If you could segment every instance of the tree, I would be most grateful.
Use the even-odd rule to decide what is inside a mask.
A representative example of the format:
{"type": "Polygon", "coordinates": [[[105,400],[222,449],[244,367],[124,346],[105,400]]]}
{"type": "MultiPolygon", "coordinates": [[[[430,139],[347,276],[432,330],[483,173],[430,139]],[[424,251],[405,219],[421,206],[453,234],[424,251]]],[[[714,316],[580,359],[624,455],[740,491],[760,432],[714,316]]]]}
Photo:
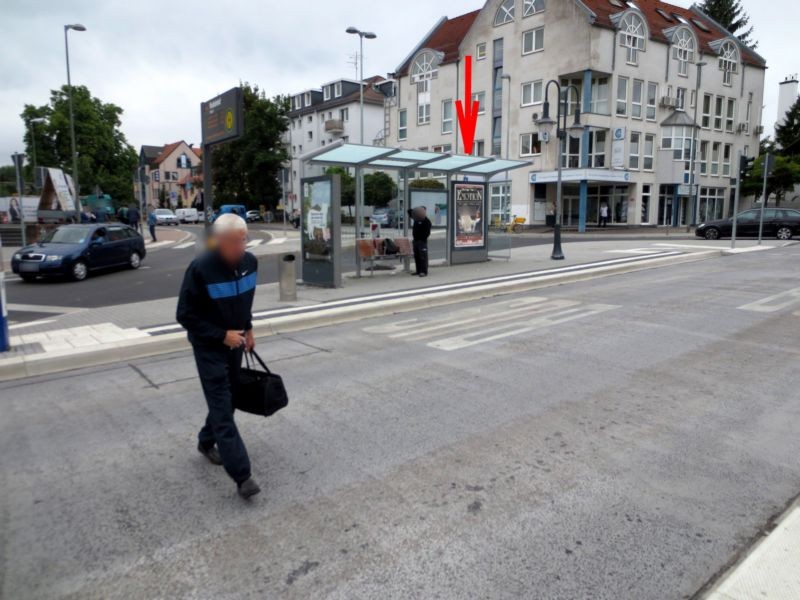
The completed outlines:
{"type": "Polygon", "coordinates": [[[214,147],[211,154],[215,200],[216,205],[231,203],[243,204],[250,209],[257,209],[262,203],[274,211],[282,196],[280,172],[289,155],[282,139],[289,126],[287,115],[289,107],[288,99],[284,97],[267,98],[264,92],[258,86],[244,83],[242,87],[244,106],[244,135],[239,139],[214,147]]]}
{"type": "Polygon", "coordinates": [[[15,167],[12,165],[4,165],[0,167],[0,197],[9,196],[17,192],[16,175],[15,167]]]}
{"type": "MultiPolygon", "coordinates": [[[[800,183],[800,161],[793,158],[772,154],[773,168],[767,182],[767,197],[775,199],[775,206],[780,206],[787,193],[792,193],[796,185],[800,183]]],[[[744,181],[742,191],[743,195],[753,195],[757,199],[761,198],[763,191],[763,182],[765,159],[767,155],[763,154],[755,161],[751,177],[744,181]]]]}
{"type": "Polygon", "coordinates": [[[380,171],[364,176],[364,188],[365,204],[376,207],[384,207],[388,205],[390,201],[396,197],[397,193],[397,186],[392,178],[384,172],[380,171]]]}
{"type": "Polygon", "coordinates": [[[445,185],[439,180],[430,178],[426,179],[416,179],[409,182],[409,188],[414,189],[445,189],[445,185]]]}
{"type": "Polygon", "coordinates": [[[785,156],[793,156],[800,155],[800,99],[799,97],[792,107],[786,114],[783,124],[775,127],[775,141],[780,153],[785,156]]]}
{"type": "Polygon", "coordinates": [[[355,178],[349,174],[348,170],[341,167],[330,167],[325,170],[325,175],[332,175],[337,174],[340,176],[341,196],[341,204],[348,207],[348,215],[352,218],[352,208],[355,203],[355,178]]]}
{"type": "Polygon", "coordinates": [[[704,13],[721,25],[729,32],[737,37],[744,44],[754,49],[757,47],[757,42],[751,39],[753,32],[753,26],[748,27],[750,21],[750,17],[745,11],[741,4],[741,0],[704,0],[701,9],[704,13]]]}
{"type": "MultiPolygon", "coordinates": [[[[122,108],[94,97],[85,86],[73,86],[72,91],[74,109],[76,145],[78,153],[79,185],[81,194],[92,193],[97,185],[117,202],[133,202],[132,177],[138,163],[137,154],[120,129],[122,108]]],[[[41,106],[25,105],[21,117],[25,124],[26,153],[31,160],[34,155],[33,142],[35,138],[35,153],[37,165],[61,168],[72,174],[72,157],[70,137],[67,85],[60,89],[51,91],[50,103],[41,106]],[[35,118],[45,118],[44,122],[31,125],[30,121],[35,118]]],[[[30,162],[25,168],[25,180],[33,180],[32,166],[30,162]]]]}

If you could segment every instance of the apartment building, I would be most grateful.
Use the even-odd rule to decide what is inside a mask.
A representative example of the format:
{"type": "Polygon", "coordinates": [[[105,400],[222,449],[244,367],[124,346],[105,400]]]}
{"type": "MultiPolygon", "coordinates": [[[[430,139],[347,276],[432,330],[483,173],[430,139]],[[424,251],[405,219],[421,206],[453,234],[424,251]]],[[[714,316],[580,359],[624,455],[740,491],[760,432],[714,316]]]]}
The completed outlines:
{"type": "Polygon", "coordinates": [[[190,207],[195,203],[200,192],[202,173],[201,148],[193,146],[183,140],[159,146],[153,145],[142,145],[139,155],[139,170],[134,178],[134,195],[137,200],[142,199],[140,184],[143,179],[145,196],[144,201],[145,206],[158,206],[162,204],[168,208],[190,207]]]}
{"type": "Polygon", "coordinates": [[[696,194],[698,190],[700,221],[730,214],[737,152],[752,156],[758,152],[766,61],[695,7],[686,9],[655,0],[490,0],[479,10],[452,19],[442,18],[397,68],[387,144],[463,154],[454,102],[463,97],[466,56],[473,57],[472,91],[480,107],[473,153],[531,161],[531,167],[493,178],[489,185],[492,218],[526,217],[528,223],[543,224],[554,211],[558,140],[540,140],[537,124],[547,95],[555,119],[557,95],[550,79],[569,87],[567,107],[571,122],[576,106],[581,108],[582,135],[565,142],[563,161],[564,199],[563,224],[580,228],[597,221],[602,204],[608,205],[612,224],[685,224],[694,222],[696,194]],[[690,187],[692,168],[700,189],[690,187]]]}
{"type": "Polygon", "coordinates": [[[377,76],[367,79],[361,85],[357,80],[341,79],[324,84],[318,89],[310,89],[291,96],[290,125],[284,140],[292,158],[287,169],[291,174],[287,178],[287,194],[290,208],[300,186],[299,181],[301,177],[308,177],[322,174],[323,168],[311,165],[301,166],[301,156],[339,140],[359,144],[362,138],[360,112],[360,86],[364,87],[364,123],[363,142],[368,145],[382,145],[385,141],[388,115],[383,90],[388,88],[386,79],[377,76]]]}

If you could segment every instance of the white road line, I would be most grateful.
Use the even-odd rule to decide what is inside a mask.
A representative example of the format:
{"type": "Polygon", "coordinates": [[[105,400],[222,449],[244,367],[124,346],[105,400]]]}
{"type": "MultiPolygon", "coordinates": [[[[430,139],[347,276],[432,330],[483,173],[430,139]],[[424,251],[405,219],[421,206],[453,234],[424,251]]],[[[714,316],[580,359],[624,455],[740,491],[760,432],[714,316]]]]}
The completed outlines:
{"type": "Polygon", "coordinates": [[[659,254],[662,250],[651,248],[636,248],[638,249],[616,250],[609,250],[605,251],[606,253],[623,254],[646,255],[659,254]]]}
{"type": "Polygon", "coordinates": [[[260,245],[265,241],[262,239],[254,239],[247,243],[247,248],[252,248],[260,245]]]}
{"type": "Polygon", "coordinates": [[[47,319],[43,320],[33,321],[23,323],[19,323],[13,324],[9,326],[9,330],[15,330],[30,327],[52,323],[56,322],[58,319],[47,319]]]}
{"type": "Polygon", "coordinates": [[[34,312],[52,314],[62,314],[80,312],[87,309],[82,308],[54,306],[45,305],[25,304],[9,303],[7,306],[9,311],[34,312]]]}
{"type": "Polygon", "coordinates": [[[688,244],[666,243],[655,243],[654,246],[665,248],[685,248],[719,250],[724,249],[724,246],[701,245],[688,244]]]}
{"type": "Polygon", "coordinates": [[[191,242],[186,242],[178,245],[173,248],[177,250],[189,248],[195,246],[195,242],[193,241],[189,241],[191,242]]]}
{"type": "Polygon", "coordinates": [[[781,293],[766,297],[751,303],[737,307],[742,310],[765,313],[773,313],[790,307],[800,302],[800,288],[796,288],[781,293]]]}
{"type": "Polygon", "coordinates": [[[279,238],[274,238],[270,239],[267,243],[267,245],[273,245],[282,244],[286,242],[289,238],[287,237],[283,237],[279,238]]]}

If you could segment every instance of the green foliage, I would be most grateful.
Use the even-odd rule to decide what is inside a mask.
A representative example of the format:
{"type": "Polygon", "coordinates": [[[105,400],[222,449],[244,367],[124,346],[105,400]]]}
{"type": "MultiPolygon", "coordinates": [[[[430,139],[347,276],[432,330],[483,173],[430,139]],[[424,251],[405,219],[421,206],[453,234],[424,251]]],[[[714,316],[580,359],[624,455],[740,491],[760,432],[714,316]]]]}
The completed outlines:
{"type": "Polygon", "coordinates": [[[332,175],[337,174],[340,176],[341,192],[341,206],[348,206],[348,213],[352,216],[351,208],[355,205],[355,178],[349,174],[348,170],[341,167],[330,167],[325,170],[325,175],[332,175]]]}
{"type": "Polygon", "coordinates": [[[440,181],[436,179],[416,179],[409,182],[409,189],[445,189],[445,185],[440,181]]]}
{"type": "MultiPolygon", "coordinates": [[[[800,161],[792,157],[773,155],[773,167],[772,172],[767,181],[767,197],[775,200],[775,205],[779,207],[787,193],[791,193],[796,185],[800,183],[800,161]]],[[[747,195],[754,195],[757,199],[762,197],[765,159],[766,155],[761,155],[755,160],[752,176],[743,182],[742,194],[747,195]]]]}
{"type": "Polygon", "coordinates": [[[775,128],[775,140],[781,154],[787,156],[795,156],[800,155],[800,97],[787,113],[783,124],[775,128]]]}
{"type": "Polygon", "coordinates": [[[245,82],[242,86],[244,103],[244,134],[241,138],[214,147],[212,153],[213,179],[215,204],[244,204],[249,209],[257,209],[262,204],[274,210],[282,197],[280,174],[283,163],[290,158],[282,140],[283,134],[287,131],[289,123],[286,114],[289,108],[288,98],[283,97],[267,98],[264,91],[256,86],[245,82]]]}
{"type": "Polygon", "coordinates": [[[397,193],[397,186],[392,178],[384,172],[381,171],[364,175],[364,196],[365,204],[376,207],[384,207],[388,205],[390,201],[396,197],[397,193]]]}
{"type": "Polygon", "coordinates": [[[704,0],[701,6],[702,11],[716,21],[746,45],[754,49],[757,47],[757,42],[751,39],[753,32],[753,26],[748,27],[750,20],[749,15],[745,12],[740,0],[704,0]]]}
{"type": "MultiPolygon", "coordinates": [[[[81,194],[93,193],[96,186],[116,201],[133,202],[132,175],[138,163],[137,154],[120,129],[122,108],[94,97],[85,86],[73,86],[76,145],[78,154],[79,184],[81,194]]],[[[35,139],[35,157],[38,166],[63,168],[66,173],[72,173],[72,159],[70,139],[67,85],[52,91],[49,103],[41,106],[25,105],[21,117],[25,124],[25,139],[28,162],[25,168],[25,178],[28,182],[33,180],[32,163],[35,139]],[[30,124],[33,118],[45,118],[45,122],[30,124]]]]}
{"type": "Polygon", "coordinates": [[[0,196],[9,196],[17,192],[15,167],[12,165],[4,165],[0,167],[0,196]]]}

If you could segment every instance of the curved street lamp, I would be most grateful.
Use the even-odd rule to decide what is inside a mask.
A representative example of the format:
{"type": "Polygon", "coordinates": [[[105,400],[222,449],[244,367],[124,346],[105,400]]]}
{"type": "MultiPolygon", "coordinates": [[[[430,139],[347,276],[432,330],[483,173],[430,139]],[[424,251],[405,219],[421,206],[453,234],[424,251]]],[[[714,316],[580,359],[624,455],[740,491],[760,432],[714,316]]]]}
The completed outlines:
{"type": "Polygon", "coordinates": [[[550,80],[547,84],[545,90],[542,117],[537,120],[540,137],[545,143],[549,143],[550,137],[555,127],[559,148],[557,154],[557,193],[555,211],[554,236],[553,249],[551,256],[551,260],[565,260],[561,245],[562,178],[562,163],[567,137],[578,139],[583,135],[585,129],[580,120],[580,95],[576,87],[570,84],[562,91],[562,86],[555,80],[550,80]],[[549,90],[551,85],[555,85],[557,92],[557,112],[555,121],[550,116],[549,90]],[[567,104],[571,89],[575,91],[576,107],[574,113],[574,122],[568,126],[567,122],[568,112],[567,104]]]}
{"type": "Polygon", "coordinates": [[[67,77],[68,97],[70,124],[71,150],[72,156],[73,170],[72,174],[76,197],[75,200],[77,210],[80,196],[78,174],[78,165],[74,124],[74,117],[69,57],[68,32],[71,30],[79,32],[86,32],[86,27],[81,24],[66,24],[64,28],[65,50],[67,77]]]}

